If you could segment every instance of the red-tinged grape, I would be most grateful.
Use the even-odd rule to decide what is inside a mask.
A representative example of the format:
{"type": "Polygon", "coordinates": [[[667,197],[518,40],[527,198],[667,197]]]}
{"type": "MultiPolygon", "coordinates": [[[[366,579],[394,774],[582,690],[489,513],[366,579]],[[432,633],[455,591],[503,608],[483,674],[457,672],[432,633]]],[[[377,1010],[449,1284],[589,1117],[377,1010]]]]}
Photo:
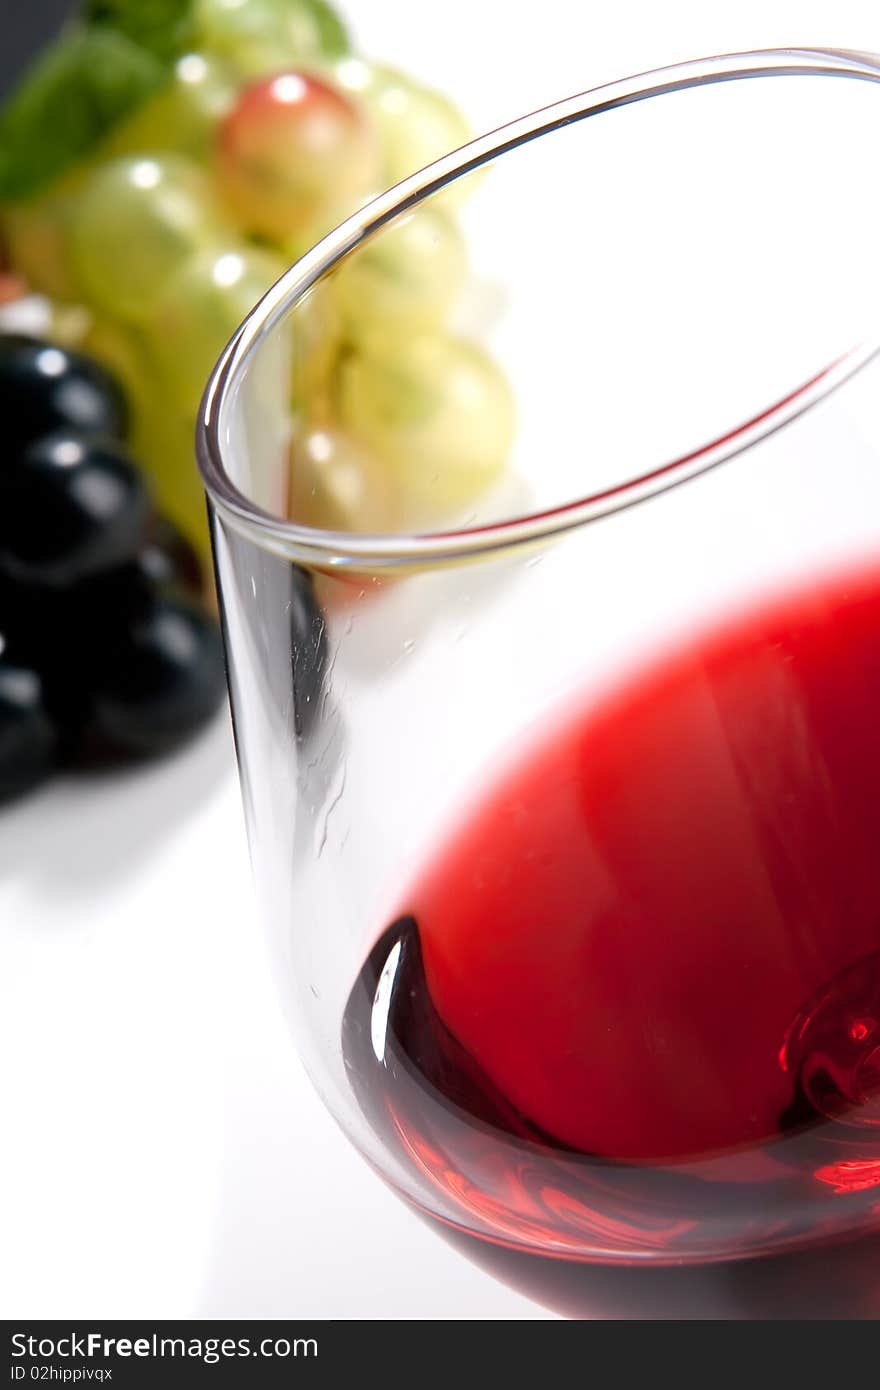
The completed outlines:
{"type": "Polygon", "coordinates": [[[428,326],[442,322],[452,306],[465,280],[466,254],[463,237],[451,218],[428,204],[394,222],[353,253],[340,268],[332,283],[346,329],[356,338],[400,326],[428,326]]]}
{"type": "Polygon", "coordinates": [[[11,272],[0,270],[0,306],[4,306],[23,298],[27,291],[26,284],[21,277],[11,272]]]}
{"type": "Polygon", "coordinates": [[[376,180],[378,153],[371,126],[359,107],[327,82],[304,73],[290,71],[253,83],[245,89],[219,129],[217,147],[217,171],[229,204],[247,231],[282,242],[315,225],[342,205],[357,203],[376,180]]]}
{"type": "Polygon", "coordinates": [[[322,427],[308,430],[294,440],[291,453],[290,486],[288,512],[291,519],[303,525],[342,532],[372,532],[393,530],[398,512],[391,470],[337,427],[322,427]]]}
{"type": "Polygon", "coordinates": [[[105,314],[135,322],[148,317],[163,286],[197,248],[228,236],[226,222],[215,202],[209,178],[196,164],[178,155],[121,157],[95,169],[86,183],[72,217],[71,250],[76,274],[90,303],[105,314]]]}
{"type": "Polygon", "coordinates": [[[11,264],[33,290],[59,300],[76,301],[81,295],[70,254],[69,235],[71,219],[83,181],[82,172],[66,177],[29,200],[9,205],[0,212],[0,227],[11,264]]]}
{"type": "MultiPolygon", "coordinates": [[[[345,57],[332,65],[332,78],[346,91],[361,101],[377,127],[381,139],[384,184],[395,184],[471,139],[469,124],[451,101],[435,90],[415,82],[395,70],[345,57]]],[[[471,180],[466,178],[443,192],[444,203],[451,205],[463,195],[471,180]]]]}
{"type": "Polygon", "coordinates": [[[351,353],[340,365],[338,390],[340,418],[351,434],[391,467],[395,484],[406,519],[428,524],[479,495],[503,470],[514,433],[514,406],[510,388],[502,372],[477,345],[445,333],[424,333],[372,343],[369,351],[351,353]]]}
{"type": "Polygon", "coordinates": [[[177,153],[201,160],[208,158],[217,125],[234,103],[236,77],[227,64],[209,55],[191,51],[177,60],[171,81],[127,120],[113,129],[101,150],[103,156],[134,154],[177,153]]]}
{"type": "Polygon", "coordinates": [[[194,255],[166,282],[149,319],[150,348],[161,369],[166,387],[180,406],[195,415],[213,366],[229,339],[254,305],[283,273],[286,266],[269,252],[247,246],[234,246],[224,250],[205,250],[194,255]]]}

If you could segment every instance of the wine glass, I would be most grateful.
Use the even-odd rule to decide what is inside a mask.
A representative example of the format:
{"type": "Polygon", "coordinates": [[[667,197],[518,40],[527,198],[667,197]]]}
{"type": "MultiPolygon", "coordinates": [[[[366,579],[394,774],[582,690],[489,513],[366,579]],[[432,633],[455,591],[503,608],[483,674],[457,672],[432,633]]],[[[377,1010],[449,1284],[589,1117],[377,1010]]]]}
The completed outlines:
{"type": "Polygon", "coordinates": [[[570,1316],[874,1316],[880,1309],[872,1235],[880,1223],[880,735],[880,382],[876,256],[878,193],[868,143],[880,109],[880,58],[838,51],[780,50],[705,59],[640,75],[567,99],[472,142],[368,204],[301,258],[246,320],[219,362],[204,398],[197,448],[211,514],[239,764],[254,873],[282,997],[307,1069],[331,1113],[370,1165],[411,1207],[486,1268],[570,1316]]]}

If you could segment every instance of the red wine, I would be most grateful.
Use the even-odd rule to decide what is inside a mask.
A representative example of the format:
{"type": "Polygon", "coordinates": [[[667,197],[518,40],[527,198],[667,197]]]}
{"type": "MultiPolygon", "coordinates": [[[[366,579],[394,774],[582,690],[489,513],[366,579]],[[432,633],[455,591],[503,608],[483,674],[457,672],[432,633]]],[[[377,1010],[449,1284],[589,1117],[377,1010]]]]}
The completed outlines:
{"type": "MultiPolygon", "coordinates": [[[[482,791],[406,893],[352,988],[343,1023],[343,1055],[359,1105],[397,1164],[402,1186],[501,1272],[573,1311],[560,1289],[596,1289],[597,1273],[578,1262],[659,1259],[668,1264],[755,1256],[880,1223],[880,570],[862,570],[787,594],[683,643],[611,694],[564,711],[482,791]]],[[[704,1277],[694,1269],[677,1275],[682,1288],[703,1289],[704,1277]]],[[[619,1271],[605,1271],[600,1287],[611,1289],[619,1271]]]]}

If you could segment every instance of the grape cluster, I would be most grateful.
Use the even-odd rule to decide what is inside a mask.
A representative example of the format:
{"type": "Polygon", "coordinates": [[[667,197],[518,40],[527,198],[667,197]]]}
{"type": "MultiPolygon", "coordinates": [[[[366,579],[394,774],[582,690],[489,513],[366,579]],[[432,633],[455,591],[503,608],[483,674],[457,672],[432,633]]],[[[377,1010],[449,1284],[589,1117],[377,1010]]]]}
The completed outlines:
{"type": "MultiPolygon", "coordinates": [[[[195,415],[209,370],[243,316],[297,256],[378,190],[398,181],[469,138],[466,124],[446,98],[394,71],[351,56],[343,26],[324,0],[182,0],[176,5],[83,0],[94,26],[79,41],[102,42],[101,61],[122,65],[139,95],[131,110],[109,122],[91,148],[24,197],[4,198],[0,159],[0,221],[13,269],[57,303],[82,305],[87,312],[80,347],[108,367],[124,384],[133,414],[133,448],[150,470],[162,508],[197,541],[203,532],[203,503],[191,453],[195,415]],[[140,59],[166,62],[166,76],[143,98],[150,76],[140,59]]],[[[347,261],[327,286],[325,302],[292,318],[290,398],[280,404],[294,427],[290,512],[301,522],[344,529],[382,529],[466,502],[499,472],[512,434],[512,406],[505,378],[481,349],[450,331],[450,317],[465,276],[465,252],[452,191],[386,230],[347,261]]],[[[73,63],[72,38],[59,39],[73,63]]]]}
{"type": "Polygon", "coordinates": [[[84,764],[158,755],[181,745],[206,722],[224,700],[225,684],[220,633],[200,600],[202,581],[199,559],[177,528],[154,512],[145,482],[123,444],[128,410],[117,382],[89,359],[30,337],[0,335],[0,415],[4,423],[4,448],[0,474],[0,800],[8,800],[38,783],[60,762],[84,764]]]}

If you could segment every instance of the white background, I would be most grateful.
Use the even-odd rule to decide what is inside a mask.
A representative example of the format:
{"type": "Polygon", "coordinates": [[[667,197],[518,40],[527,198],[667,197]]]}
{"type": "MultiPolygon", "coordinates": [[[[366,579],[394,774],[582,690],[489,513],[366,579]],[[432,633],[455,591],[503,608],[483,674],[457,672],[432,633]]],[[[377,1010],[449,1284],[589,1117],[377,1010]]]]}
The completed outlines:
{"type": "MultiPolygon", "coordinates": [[[[7,1317],[128,1317],[533,1318],[549,1316],[467,1265],[391,1197],[350,1150],[306,1084],[281,1023],[256,928],[230,735],[224,718],[196,747],[166,766],[111,779],[61,781],[0,817],[0,1315],[7,1317]]],[[[679,59],[749,47],[820,44],[880,49],[880,13],[874,0],[740,0],[736,3],[548,0],[525,6],[502,0],[448,0],[436,5],[358,0],[355,31],[364,51],[409,69],[457,96],[478,129],[616,76],[679,59]]]]}

